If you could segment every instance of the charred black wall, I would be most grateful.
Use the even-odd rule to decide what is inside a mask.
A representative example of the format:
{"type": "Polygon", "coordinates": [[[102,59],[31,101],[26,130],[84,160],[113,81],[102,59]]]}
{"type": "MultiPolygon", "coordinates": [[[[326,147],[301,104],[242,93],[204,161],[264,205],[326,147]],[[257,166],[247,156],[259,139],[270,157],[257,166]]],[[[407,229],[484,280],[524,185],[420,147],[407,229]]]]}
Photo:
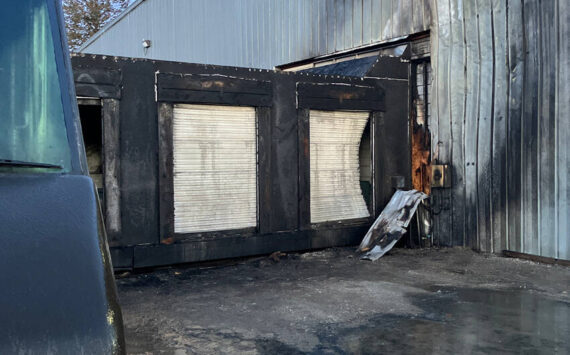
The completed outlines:
{"type": "Polygon", "coordinates": [[[102,98],[103,112],[110,112],[110,122],[104,140],[111,143],[118,133],[118,145],[105,147],[105,161],[119,161],[106,170],[105,175],[109,182],[116,178],[119,192],[115,198],[118,203],[111,216],[119,216],[119,223],[107,233],[115,268],[133,268],[270,253],[277,250],[292,251],[358,243],[369,226],[370,222],[321,226],[303,224],[303,215],[308,207],[308,186],[304,144],[308,144],[308,136],[301,125],[303,113],[310,109],[351,110],[366,110],[371,112],[375,144],[374,148],[376,216],[394,192],[393,177],[402,176],[406,187],[410,187],[410,164],[408,110],[408,87],[407,80],[369,79],[286,73],[263,70],[96,56],[74,56],[72,60],[78,96],[102,98]],[[231,232],[186,236],[176,236],[169,232],[168,189],[168,159],[163,155],[165,142],[160,139],[169,128],[159,120],[159,108],[174,102],[207,103],[256,106],[259,125],[259,224],[255,231],[246,233],[231,232]],[[209,79],[216,78],[216,84],[202,85],[209,79]],[[113,166],[118,166],[118,173],[111,171],[113,166]]]}

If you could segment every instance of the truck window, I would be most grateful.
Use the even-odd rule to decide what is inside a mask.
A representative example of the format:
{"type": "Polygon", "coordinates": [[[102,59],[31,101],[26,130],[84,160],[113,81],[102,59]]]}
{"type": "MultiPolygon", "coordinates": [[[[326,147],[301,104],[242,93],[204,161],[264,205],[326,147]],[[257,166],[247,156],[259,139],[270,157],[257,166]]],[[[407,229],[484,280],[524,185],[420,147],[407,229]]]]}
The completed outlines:
{"type": "MultiPolygon", "coordinates": [[[[0,160],[5,162],[17,161],[59,166],[58,172],[71,170],[71,155],[63,112],[62,95],[58,77],[52,34],[52,25],[57,29],[57,25],[51,23],[45,0],[20,0],[3,2],[0,14],[0,96],[0,160]]],[[[44,171],[54,171],[52,168],[44,171]]]]}

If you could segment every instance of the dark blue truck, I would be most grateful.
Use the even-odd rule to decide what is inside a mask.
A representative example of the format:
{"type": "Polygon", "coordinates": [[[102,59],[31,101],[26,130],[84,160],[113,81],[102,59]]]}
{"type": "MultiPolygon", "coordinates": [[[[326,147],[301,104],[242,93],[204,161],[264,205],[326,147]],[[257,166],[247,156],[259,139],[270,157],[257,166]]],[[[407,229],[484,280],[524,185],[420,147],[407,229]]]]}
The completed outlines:
{"type": "Polygon", "coordinates": [[[63,23],[60,0],[20,0],[3,2],[0,12],[0,354],[23,353],[92,354],[125,353],[121,311],[118,302],[100,206],[94,185],[88,173],[63,23]]]}

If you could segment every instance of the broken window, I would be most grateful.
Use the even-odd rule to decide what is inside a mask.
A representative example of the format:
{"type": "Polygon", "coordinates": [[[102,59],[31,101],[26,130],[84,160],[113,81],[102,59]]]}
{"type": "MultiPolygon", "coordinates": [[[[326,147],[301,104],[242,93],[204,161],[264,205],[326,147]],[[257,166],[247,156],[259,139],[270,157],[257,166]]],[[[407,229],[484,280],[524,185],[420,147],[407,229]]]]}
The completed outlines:
{"type": "Polygon", "coordinates": [[[370,209],[372,202],[372,164],[370,143],[369,112],[327,111],[321,111],[311,110],[309,119],[310,149],[310,205],[311,223],[365,218],[370,216],[370,209]]]}

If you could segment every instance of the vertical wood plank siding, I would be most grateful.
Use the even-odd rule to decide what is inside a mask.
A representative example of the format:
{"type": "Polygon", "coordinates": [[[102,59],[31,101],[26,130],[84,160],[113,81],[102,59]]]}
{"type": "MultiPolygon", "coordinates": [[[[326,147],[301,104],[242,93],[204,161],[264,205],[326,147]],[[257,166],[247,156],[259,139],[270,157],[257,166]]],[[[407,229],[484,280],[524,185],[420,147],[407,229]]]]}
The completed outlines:
{"type": "Polygon", "coordinates": [[[432,142],[433,157],[439,162],[451,164],[454,179],[448,207],[441,191],[434,194],[435,203],[441,203],[442,211],[435,218],[435,239],[443,243],[449,237],[449,244],[472,246],[481,251],[498,253],[505,249],[553,258],[569,259],[569,237],[568,139],[570,122],[569,96],[568,9],[567,1],[507,0],[433,0],[432,15],[436,20],[432,26],[432,65],[436,79],[435,105],[431,128],[437,131],[432,142]],[[445,228],[451,219],[451,233],[445,228]]]}

